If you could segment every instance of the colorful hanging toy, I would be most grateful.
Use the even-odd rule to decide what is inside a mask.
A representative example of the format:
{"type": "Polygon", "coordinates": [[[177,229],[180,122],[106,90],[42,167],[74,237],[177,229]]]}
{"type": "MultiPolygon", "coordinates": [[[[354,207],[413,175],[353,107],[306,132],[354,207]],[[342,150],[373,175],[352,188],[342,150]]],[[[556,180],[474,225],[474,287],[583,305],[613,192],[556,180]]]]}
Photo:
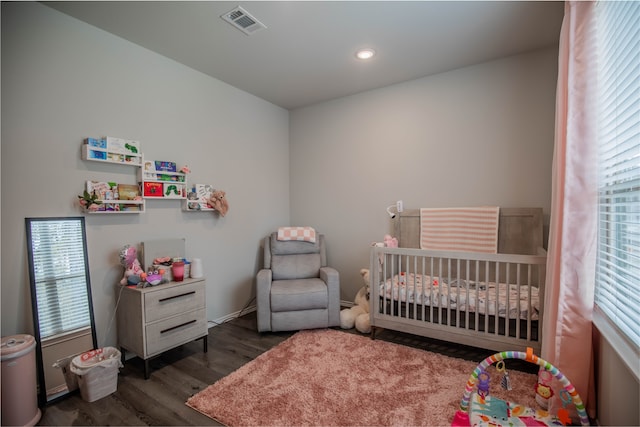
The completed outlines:
{"type": "Polygon", "coordinates": [[[552,376],[551,373],[543,369],[541,369],[538,374],[538,381],[535,387],[536,396],[535,397],[536,401],[543,409],[547,410],[549,407],[549,402],[554,393],[551,387],[552,376]]]}
{"type": "Polygon", "coordinates": [[[567,406],[573,403],[582,426],[590,426],[583,402],[572,383],[553,365],[533,354],[533,349],[528,348],[527,352],[511,351],[497,353],[487,358],[478,365],[469,378],[458,410],[455,414],[451,426],[465,426],[496,425],[508,426],[523,425],[566,425],[572,423],[567,406]],[[502,373],[501,384],[507,390],[512,389],[503,359],[521,359],[541,366],[539,381],[536,387],[536,399],[541,395],[542,402],[548,404],[548,400],[553,394],[551,387],[551,381],[554,377],[563,388],[558,393],[563,406],[555,415],[551,414],[546,410],[531,408],[512,402],[501,400],[494,396],[489,396],[489,376],[486,369],[496,362],[496,369],[502,373]]]}
{"type": "Polygon", "coordinates": [[[564,389],[562,389],[559,394],[563,407],[558,410],[557,416],[560,421],[565,425],[569,424],[571,423],[571,419],[569,416],[568,410],[566,408],[572,401],[572,399],[568,392],[564,389]]]}
{"type": "Polygon", "coordinates": [[[508,372],[506,371],[506,367],[504,361],[501,361],[496,364],[496,369],[497,371],[502,373],[501,384],[502,388],[506,390],[512,390],[512,388],[508,372]]]}
{"type": "Polygon", "coordinates": [[[479,395],[484,399],[488,396],[489,392],[490,381],[490,377],[488,373],[483,371],[478,376],[478,382],[477,389],[478,395],[479,395]]]}

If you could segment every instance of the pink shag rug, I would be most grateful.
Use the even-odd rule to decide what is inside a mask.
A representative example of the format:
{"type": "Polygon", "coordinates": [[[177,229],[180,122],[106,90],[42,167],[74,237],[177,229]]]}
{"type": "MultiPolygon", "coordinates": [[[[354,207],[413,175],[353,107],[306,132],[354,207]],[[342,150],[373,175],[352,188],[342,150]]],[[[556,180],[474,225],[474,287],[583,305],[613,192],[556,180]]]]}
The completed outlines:
{"type": "MultiPolygon", "coordinates": [[[[340,331],[327,329],[300,332],[188,399],[188,406],[227,426],[389,426],[393,425],[414,426],[449,426],[464,393],[466,381],[481,360],[473,362],[340,331]]],[[[506,360],[506,366],[513,389],[507,392],[500,385],[501,376],[492,365],[488,371],[491,376],[490,393],[504,399],[535,407],[535,375],[511,370],[506,360]]]]}

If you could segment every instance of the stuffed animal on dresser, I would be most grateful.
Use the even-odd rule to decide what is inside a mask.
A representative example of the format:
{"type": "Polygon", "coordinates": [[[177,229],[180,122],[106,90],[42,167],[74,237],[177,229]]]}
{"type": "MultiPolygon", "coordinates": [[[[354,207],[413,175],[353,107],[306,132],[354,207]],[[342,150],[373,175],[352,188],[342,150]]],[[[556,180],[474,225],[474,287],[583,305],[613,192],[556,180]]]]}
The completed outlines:
{"type": "Polygon", "coordinates": [[[369,312],[369,269],[361,269],[360,273],[363,279],[364,285],[357,293],[354,300],[354,304],[351,308],[343,309],[340,313],[340,323],[342,329],[350,329],[354,327],[361,333],[371,333],[371,328],[369,312]]]}
{"type": "Polygon", "coordinates": [[[137,258],[137,251],[135,247],[126,244],[121,250],[119,254],[120,262],[125,269],[124,275],[120,282],[121,285],[136,285],[140,282],[146,280],[146,274],[141,267],[139,260],[137,258]]]}

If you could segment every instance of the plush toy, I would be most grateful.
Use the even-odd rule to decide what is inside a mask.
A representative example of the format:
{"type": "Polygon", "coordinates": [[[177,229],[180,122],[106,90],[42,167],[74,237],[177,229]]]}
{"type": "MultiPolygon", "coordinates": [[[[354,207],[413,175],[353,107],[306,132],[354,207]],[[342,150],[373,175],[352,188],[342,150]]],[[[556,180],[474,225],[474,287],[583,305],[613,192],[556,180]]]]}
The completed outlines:
{"type": "Polygon", "coordinates": [[[213,208],[219,212],[221,216],[225,216],[229,208],[227,199],[225,191],[219,190],[215,190],[211,195],[207,203],[213,208]]]}
{"type": "Polygon", "coordinates": [[[398,242],[397,238],[391,236],[391,235],[388,234],[384,236],[384,246],[386,247],[397,248],[398,246],[398,242]]]}
{"type": "MultiPolygon", "coordinates": [[[[398,246],[398,242],[397,238],[390,236],[392,235],[386,234],[384,237],[383,242],[374,242],[373,241],[372,246],[377,247],[386,247],[397,248],[398,246]]],[[[383,253],[379,253],[378,260],[381,267],[384,263],[384,257],[385,257],[383,253]]]]}
{"type": "Polygon", "coordinates": [[[365,285],[358,291],[354,300],[355,304],[350,309],[343,309],[340,313],[340,320],[341,328],[346,329],[350,329],[354,327],[361,333],[371,333],[371,328],[369,312],[369,269],[361,269],[360,271],[365,285]]]}
{"type": "Polygon", "coordinates": [[[138,259],[137,258],[137,252],[135,248],[129,245],[125,245],[120,252],[119,256],[120,258],[120,262],[125,269],[124,275],[120,283],[122,285],[136,285],[140,282],[146,280],[146,274],[141,267],[138,259]]]}
{"type": "Polygon", "coordinates": [[[553,377],[551,373],[543,369],[541,369],[538,374],[538,381],[534,388],[536,393],[535,399],[538,404],[545,410],[549,410],[549,404],[550,400],[554,394],[554,392],[551,386],[551,382],[553,377]]]}

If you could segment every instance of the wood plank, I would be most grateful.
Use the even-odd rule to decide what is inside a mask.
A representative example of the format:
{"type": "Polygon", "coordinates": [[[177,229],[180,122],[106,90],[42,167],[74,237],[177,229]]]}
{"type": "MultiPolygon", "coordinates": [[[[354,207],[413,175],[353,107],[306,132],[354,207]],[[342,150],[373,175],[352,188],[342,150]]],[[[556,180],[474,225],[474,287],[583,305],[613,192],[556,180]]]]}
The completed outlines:
{"type": "MultiPolygon", "coordinates": [[[[543,213],[542,208],[500,208],[498,240],[498,253],[505,254],[522,254],[537,255],[539,247],[543,247],[543,213]]],[[[407,248],[420,248],[420,209],[406,209],[392,220],[392,235],[398,238],[400,247],[407,248]]]]}

